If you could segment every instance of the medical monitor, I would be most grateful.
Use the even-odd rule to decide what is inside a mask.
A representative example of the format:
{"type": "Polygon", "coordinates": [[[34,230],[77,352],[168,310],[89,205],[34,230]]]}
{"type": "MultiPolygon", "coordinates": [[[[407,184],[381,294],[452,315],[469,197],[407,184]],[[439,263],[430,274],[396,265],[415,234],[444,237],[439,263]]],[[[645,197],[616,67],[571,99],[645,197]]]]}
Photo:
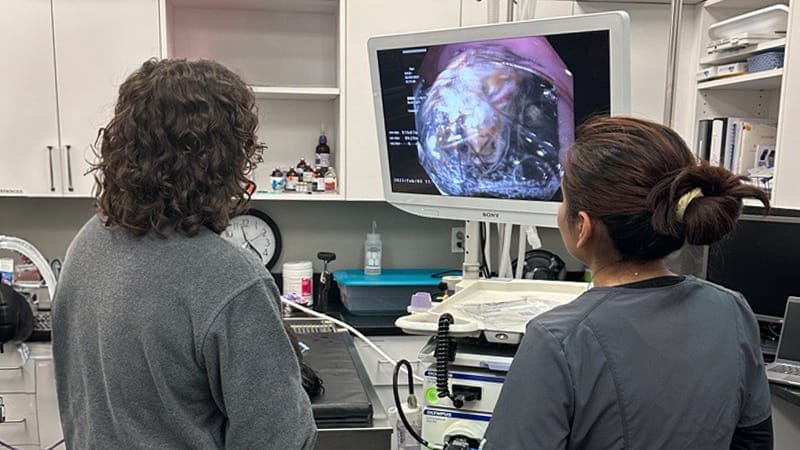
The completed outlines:
{"type": "Polygon", "coordinates": [[[788,296],[800,296],[800,280],[797,275],[800,264],[800,217],[744,215],[733,232],[721,241],[709,246],[706,267],[706,278],[710,281],[743,294],[756,316],[762,320],[777,321],[783,318],[788,296]]]}
{"type": "Polygon", "coordinates": [[[624,11],[370,38],[369,51],[385,200],[402,210],[422,216],[548,226],[556,226],[556,214],[562,198],[561,185],[566,152],[574,140],[575,128],[594,114],[628,114],[630,106],[630,54],[629,17],[624,11]]]}

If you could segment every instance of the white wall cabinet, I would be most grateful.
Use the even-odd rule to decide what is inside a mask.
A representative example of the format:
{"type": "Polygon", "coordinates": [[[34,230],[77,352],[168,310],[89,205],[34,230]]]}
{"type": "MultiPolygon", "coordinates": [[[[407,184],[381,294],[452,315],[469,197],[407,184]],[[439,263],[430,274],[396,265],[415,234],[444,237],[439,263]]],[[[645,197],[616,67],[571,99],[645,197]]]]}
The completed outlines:
{"type": "Polygon", "coordinates": [[[0,52],[5,60],[0,91],[0,181],[0,196],[42,196],[59,195],[61,186],[56,101],[56,87],[54,77],[54,66],[50,0],[11,0],[3,3],[4,12],[0,16],[0,52]]]}
{"type": "Polygon", "coordinates": [[[268,146],[254,175],[258,188],[254,200],[342,200],[347,189],[345,159],[346,149],[342,132],[344,122],[343,81],[345,0],[162,0],[163,14],[161,36],[165,46],[163,56],[193,59],[204,58],[218,61],[237,73],[256,93],[259,118],[258,138],[268,146]],[[296,165],[301,157],[312,165],[321,125],[324,125],[332,155],[332,164],[338,176],[339,188],[337,193],[268,193],[271,172],[277,165],[285,171],[296,165]]]}
{"type": "Polygon", "coordinates": [[[0,424],[0,440],[18,448],[32,448],[39,449],[49,447],[60,440],[63,435],[61,427],[57,399],[51,347],[50,343],[28,343],[29,351],[17,352],[18,346],[8,344],[4,353],[0,355],[0,396],[5,404],[6,422],[0,424]]]}
{"type": "Polygon", "coordinates": [[[367,44],[369,38],[377,35],[456,27],[460,24],[461,0],[408,0],[401,2],[390,0],[347,0],[346,37],[346,89],[345,106],[347,120],[345,144],[347,151],[345,164],[347,169],[347,200],[384,200],[373,99],[371,89],[371,83],[367,44]]]}
{"type": "Polygon", "coordinates": [[[158,0],[13,0],[0,19],[0,48],[6,60],[21,63],[17,68],[4,71],[0,91],[0,138],[4,141],[0,151],[0,196],[90,196],[94,182],[92,175],[85,175],[94,156],[90,146],[95,140],[98,130],[110,119],[118,87],[128,74],[148,58],[160,54],[158,0]]]}
{"type": "MultiPolygon", "coordinates": [[[[789,25],[785,39],[776,39],[758,46],[720,55],[706,55],[705,48],[710,40],[707,31],[712,24],[775,4],[789,2],[778,0],[708,0],[701,5],[698,18],[697,51],[692,67],[696,69],[719,64],[746,61],[747,57],[768,50],[785,49],[785,68],[706,81],[695,82],[696,94],[696,108],[693,116],[693,135],[697,133],[698,120],[725,117],[736,117],[761,119],[778,124],[775,171],[771,184],[764,182],[758,183],[763,187],[771,188],[771,204],[778,208],[800,209],[800,186],[794,174],[800,167],[800,157],[796,151],[797,137],[792,127],[800,113],[800,73],[793,73],[791,65],[800,63],[800,33],[795,32],[800,28],[800,19],[794,6],[790,8],[789,25]]],[[[760,206],[760,202],[745,202],[749,204],[760,206]]],[[[689,143],[696,143],[696,136],[689,143]]]]}
{"type": "Polygon", "coordinates": [[[781,119],[778,129],[776,172],[776,180],[773,195],[773,201],[776,206],[796,209],[800,209],[800,177],[796,176],[800,168],[800,134],[794,128],[800,115],[800,12],[797,7],[792,7],[790,11],[788,33],[786,46],[779,114],[781,119]]]}
{"type": "Polygon", "coordinates": [[[94,185],[93,175],[85,175],[95,158],[92,148],[100,128],[105,126],[112,116],[118,89],[127,76],[149,58],[158,57],[160,53],[159,32],[159,9],[157,0],[53,0],[53,15],[56,69],[60,126],[60,140],[62,167],[62,192],[67,196],[90,196],[94,185]]]}

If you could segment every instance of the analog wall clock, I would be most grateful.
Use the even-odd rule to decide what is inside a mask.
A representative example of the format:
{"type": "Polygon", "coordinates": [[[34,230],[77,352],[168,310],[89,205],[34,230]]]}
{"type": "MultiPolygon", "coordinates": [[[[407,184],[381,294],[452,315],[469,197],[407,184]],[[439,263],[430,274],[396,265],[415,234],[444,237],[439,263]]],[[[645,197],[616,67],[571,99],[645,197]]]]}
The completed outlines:
{"type": "Polygon", "coordinates": [[[221,236],[226,240],[246,250],[254,252],[263,263],[267,269],[271,270],[279,258],[282,248],[282,242],[280,232],[275,222],[265,213],[259,210],[251,208],[243,214],[233,217],[229,225],[221,236]]]}

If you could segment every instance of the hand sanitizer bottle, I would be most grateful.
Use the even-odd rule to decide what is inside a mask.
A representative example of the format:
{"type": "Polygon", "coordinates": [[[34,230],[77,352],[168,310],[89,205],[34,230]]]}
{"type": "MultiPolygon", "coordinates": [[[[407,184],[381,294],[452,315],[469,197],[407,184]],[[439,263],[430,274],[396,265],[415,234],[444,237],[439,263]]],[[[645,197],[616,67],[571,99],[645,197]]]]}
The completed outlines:
{"type": "Polygon", "coordinates": [[[377,224],[373,220],[372,233],[368,233],[365,243],[365,257],[364,274],[370,276],[376,276],[381,274],[382,247],[382,243],[380,235],[377,231],[377,224]]]}

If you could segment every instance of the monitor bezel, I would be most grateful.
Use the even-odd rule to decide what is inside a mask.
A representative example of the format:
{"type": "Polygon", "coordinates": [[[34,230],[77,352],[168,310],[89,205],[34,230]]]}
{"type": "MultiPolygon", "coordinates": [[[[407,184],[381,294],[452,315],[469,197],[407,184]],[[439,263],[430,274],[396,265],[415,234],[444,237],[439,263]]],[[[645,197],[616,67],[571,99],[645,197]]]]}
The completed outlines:
{"type": "MultiPolygon", "coordinates": [[[[781,346],[783,342],[784,332],[783,334],[783,327],[779,336],[778,343],[776,348],[775,361],[784,363],[787,362],[797,362],[793,360],[788,360],[780,357],[780,352],[781,346]]],[[[800,297],[791,296],[787,298],[786,304],[784,310],[784,320],[788,315],[789,308],[792,303],[800,305],[800,297]]],[[[781,323],[785,326],[783,319],[781,323]]],[[[800,326],[799,324],[795,326],[800,326]]]]}
{"type": "Polygon", "coordinates": [[[469,41],[601,31],[609,31],[610,73],[610,115],[624,115],[630,113],[630,17],[625,11],[611,12],[458,28],[369,38],[368,44],[373,97],[375,108],[384,195],[385,200],[399,209],[419,216],[451,219],[557,227],[557,212],[562,202],[548,201],[497,199],[420,194],[393,192],[389,164],[380,80],[377,57],[378,51],[419,46],[430,46],[469,41]]]}
{"type": "MultiPolygon", "coordinates": [[[[750,221],[763,222],[782,223],[800,225],[800,213],[794,210],[772,209],[769,215],[763,215],[764,209],[760,207],[748,207],[738,220],[743,221],[750,221]]],[[[783,324],[784,316],[776,316],[757,313],[753,309],[753,314],[760,322],[783,324]]],[[[708,280],[708,268],[710,260],[710,245],[704,247],[702,271],[701,275],[703,279],[708,280]]],[[[751,299],[746,299],[749,305],[751,299]]],[[[786,306],[784,304],[784,315],[786,306]]],[[[787,303],[789,297],[786,298],[787,303]]]]}

